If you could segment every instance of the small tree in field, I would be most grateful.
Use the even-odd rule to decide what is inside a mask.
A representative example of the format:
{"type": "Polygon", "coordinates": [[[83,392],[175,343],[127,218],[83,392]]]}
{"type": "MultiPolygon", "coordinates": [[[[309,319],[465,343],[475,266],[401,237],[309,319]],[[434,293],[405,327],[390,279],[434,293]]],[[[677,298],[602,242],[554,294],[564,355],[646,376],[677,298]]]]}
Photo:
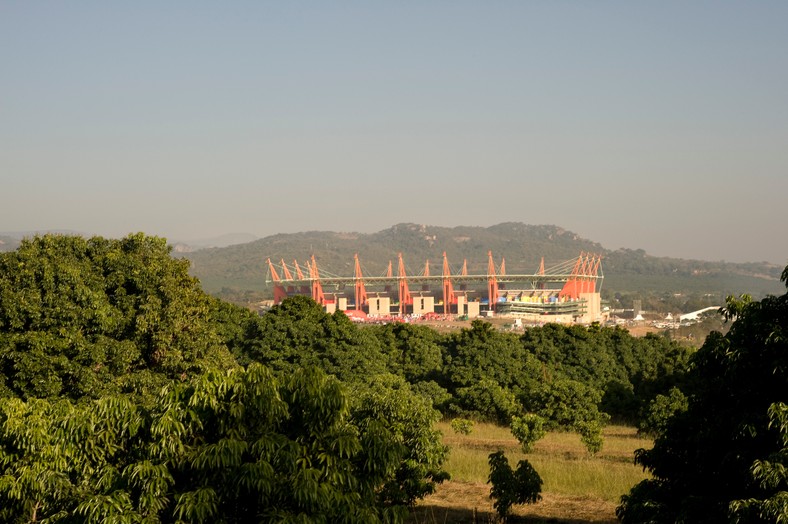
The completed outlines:
{"type": "Polygon", "coordinates": [[[602,428],[599,422],[595,421],[580,421],[575,424],[573,429],[580,435],[581,442],[591,454],[595,454],[601,451],[603,445],[602,428]]]}
{"type": "Polygon", "coordinates": [[[450,424],[453,430],[456,433],[464,435],[469,435],[472,431],[475,423],[471,420],[463,418],[453,418],[450,424]]]}
{"type": "Polygon", "coordinates": [[[490,498],[494,499],[494,506],[501,519],[506,522],[512,505],[534,503],[541,499],[542,479],[527,460],[519,461],[517,469],[513,472],[502,450],[489,455],[490,472],[488,482],[492,484],[490,498]]]}
{"type": "Polygon", "coordinates": [[[546,433],[544,426],[546,421],[538,415],[534,414],[526,414],[522,417],[512,416],[511,429],[512,433],[520,443],[524,453],[528,453],[532,451],[535,443],[542,438],[546,433]]]}

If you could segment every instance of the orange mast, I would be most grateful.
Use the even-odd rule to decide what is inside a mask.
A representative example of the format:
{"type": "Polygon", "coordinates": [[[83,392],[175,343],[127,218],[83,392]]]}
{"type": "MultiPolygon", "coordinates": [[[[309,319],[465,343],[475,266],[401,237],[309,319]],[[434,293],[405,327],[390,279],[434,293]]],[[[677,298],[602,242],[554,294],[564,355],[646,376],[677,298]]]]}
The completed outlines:
{"type": "MultiPolygon", "coordinates": [[[[392,263],[391,259],[389,261],[386,274],[386,278],[391,279],[393,278],[392,263]]],[[[387,293],[391,293],[391,286],[390,284],[386,284],[384,288],[387,293]]]]}
{"type": "Polygon", "coordinates": [[[497,302],[498,288],[495,266],[492,256],[492,252],[488,250],[488,293],[489,307],[491,311],[494,311],[497,302]]]}
{"type": "Polygon", "coordinates": [[[596,281],[601,261],[601,256],[589,253],[585,253],[581,252],[568,279],[559,293],[559,297],[568,297],[572,299],[578,299],[581,293],[595,292],[596,281]]]}
{"type": "MultiPolygon", "coordinates": [[[[430,268],[429,259],[427,259],[425,265],[423,276],[425,277],[429,277],[430,275],[430,268]]],[[[430,286],[425,281],[422,285],[422,291],[425,291],[429,290],[430,286]]]]}
{"type": "Polygon", "coordinates": [[[287,289],[288,294],[294,293],[296,288],[292,285],[293,277],[285,263],[284,259],[281,259],[281,263],[283,271],[284,279],[289,282],[287,289]]]}
{"type": "Polygon", "coordinates": [[[448,262],[446,253],[444,250],[443,255],[443,290],[444,314],[451,314],[451,306],[456,300],[451,278],[449,263],[448,262]]]}
{"type": "Polygon", "coordinates": [[[304,280],[304,276],[300,267],[296,260],[294,258],[294,265],[296,272],[296,274],[299,280],[304,280]]]}
{"type": "Polygon", "coordinates": [[[280,278],[273,264],[268,257],[267,261],[273,282],[274,282],[274,303],[277,304],[281,303],[288,296],[286,290],[284,286],[282,286],[280,278]]]}
{"type": "MultiPolygon", "coordinates": [[[[461,272],[461,276],[466,276],[468,275],[467,270],[467,259],[464,259],[463,264],[463,266],[461,272]]],[[[467,289],[467,284],[463,281],[460,285],[460,290],[464,290],[463,291],[467,289]]]]}
{"type": "Polygon", "coordinates": [[[320,280],[317,264],[314,255],[311,256],[311,265],[309,265],[310,274],[310,278],[312,281],[311,291],[313,300],[322,306],[325,305],[325,298],[320,280]]]}
{"type": "Polygon", "coordinates": [[[399,299],[400,315],[405,315],[405,305],[413,303],[412,297],[408,285],[405,272],[405,268],[401,252],[398,255],[398,275],[399,299]]]}
{"type": "Polygon", "coordinates": [[[358,311],[362,310],[363,306],[367,304],[367,294],[357,253],[354,257],[355,269],[354,267],[355,290],[355,309],[358,311]]]}
{"type": "Polygon", "coordinates": [[[281,263],[285,280],[289,280],[292,281],[293,277],[285,263],[284,259],[281,259],[281,263]]]}

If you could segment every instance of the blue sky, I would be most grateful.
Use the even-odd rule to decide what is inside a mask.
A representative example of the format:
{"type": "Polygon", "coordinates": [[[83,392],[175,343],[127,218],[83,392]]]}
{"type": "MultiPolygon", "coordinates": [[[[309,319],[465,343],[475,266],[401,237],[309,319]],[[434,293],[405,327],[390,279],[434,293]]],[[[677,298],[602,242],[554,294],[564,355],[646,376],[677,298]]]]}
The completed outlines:
{"type": "Polygon", "coordinates": [[[3,2],[0,12],[0,231],[66,229],[114,237],[140,231],[182,241],[241,231],[259,236],[308,230],[373,232],[401,222],[486,226],[505,221],[558,225],[611,248],[641,248],[654,255],[711,260],[788,262],[788,204],[788,2],[660,2],[550,1],[472,2],[3,2]]]}

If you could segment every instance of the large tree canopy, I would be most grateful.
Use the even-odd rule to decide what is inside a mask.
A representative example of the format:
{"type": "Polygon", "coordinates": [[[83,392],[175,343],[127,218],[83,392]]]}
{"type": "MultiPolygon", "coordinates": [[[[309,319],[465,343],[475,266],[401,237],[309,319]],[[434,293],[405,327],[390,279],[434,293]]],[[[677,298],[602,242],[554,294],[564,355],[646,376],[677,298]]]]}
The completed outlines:
{"type": "Polygon", "coordinates": [[[236,368],[228,372],[208,371],[188,382],[171,384],[146,408],[124,396],[113,396],[75,406],[67,401],[0,399],[0,520],[7,522],[163,523],[168,522],[273,522],[352,523],[399,522],[404,518],[406,506],[432,489],[433,483],[446,477],[439,469],[446,452],[432,426],[435,412],[405,388],[368,391],[354,410],[340,382],[316,369],[299,370],[280,378],[261,365],[251,364],[248,369],[236,368]]]}
{"type": "MultiPolygon", "coordinates": [[[[687,408],[670,418],[651,450],[640,450],[635,459],[653,474],[653,478],[638,484],[624,499],[618,513],[623,522],[722,522],[728,520],[740,522],[788,522],[788,413],[785,406],[788,401],[788,293],[781,296],[770,296],[756,303],[747,299],[729,299],[725,315],[735,319],[727,335],[713,334],[693,357],[685,393],[687,397],[687,408]]],[[[788,267],[781,278],[788,286],[788,267]]]]}
{"type": "Polygon", "coordinates": [[[236,351],[238,361],[243,364],[253,361],[263,363],[277,371],[289,371],[300,366],[316,366],[346,382],[367,382],[370,377],[386,371],[386,357],[380,348],[380,344],[371,331],[360,329],[341,311],[331,314],[326,313],[319,305],[308,297],[294,296],[284,301],[258,320],[247,325],[244,342],[236,351]]]}
{"type": "Polygon", "coordinates": [[[166,240],[139,233],[119,240],[58,235],[46,235],[24,240],[16,251],[0,254],[0,394],[25,397],[97,397],[121,391],[155,391],[168,379],[183,377],[198,371],[205,364],[226,367],[234,362],[216,331],[212,315],[217,310],[216,301],[203,292],[197,280],[188,274],[188,261],[172,258],[166,240]]]}

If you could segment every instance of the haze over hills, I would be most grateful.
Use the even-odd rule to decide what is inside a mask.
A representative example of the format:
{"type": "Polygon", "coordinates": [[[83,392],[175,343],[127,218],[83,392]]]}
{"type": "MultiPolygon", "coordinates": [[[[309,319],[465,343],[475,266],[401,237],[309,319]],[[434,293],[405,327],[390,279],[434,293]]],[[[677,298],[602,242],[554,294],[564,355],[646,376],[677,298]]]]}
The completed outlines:
{"type": "MultiPolygon", "coordinates": [[[[258,237],[249,233],[230,233],[214,237],[194,239],[168,239],[173,248],[176,253],[193,251],[199,249],[221,247],[226,247],[231,245],[251,242],[257,239],[258,237]]],[[[0,252],[11,251],[15,250],[23,238],[30,237],[38,234],[53,233],[69,235],[79,235],[85,237],[93,236],[92,234],[70,230],[46,230],[42,231],[30,231],[0,232],[0,252]]]]}
{"type": "MultiPolygon", "coordinates": [[[[404,223],[373,233],[317,231],[273,235],[258,239],[249,234],[232,234],[189,242],[172,242],[174,256],[183,256],[191,261],[193,274],[200,279],[206,291],[216,294],[247,292],[259,297],[269,296],[272,291],[266,283],[268,257],[278,266],[283,258],[290,267],[296,259],[305,272],[305,261],[314,254],[322,274],[353,275],[354,254],[358,254],[365,276],[384,275],[390,260],[396,265],[398,253],[402,253],[408,274],[423,274],[428,259],[432,275],[442,272],[442,254],[445,250],[453,272],[459,272],[465,259],[470,273],[486,273],[488,251],[492,251],[497,266],[505,259],[508,274],[537,272],[542,256],[547,267],[575,258],[581,251],[602,254],[603,296],[619,293],[695,293],[721,295],[748,293],[756,297],[785,292],[779,278],[783,266],[764,262],[736,263],[704,261],[651,256],[641,249],[607,249],[600,244],[555,225],[528,225],[512,221],[488,227],[459,226],[443,227],[404,223]]],[[[36,232],[0,232],[0,251],[11,251],[18,247],[20,239],[36,232]]],[[[80,234],[75,231],[53,231],[64,234],[80,234]]]]}
{"type": "Polygon", "coordinates": [[[453,272],[458,272],[466,258],[469,272],[486,273],[487,253],[491,250],[497,265],[505,257],[507,273],[532,273],[537,271],[543,256],[546,267],[577,257],[581,251],[603,254],[602,269],[605,275],[602,292],[711,293],[719,295],[747,293],[757,296],[782,293],[785,289],[778,280],[783,267],[763,262],[733,263],[690,260],[651,256],[641,249],[608,250],[600,244],[554,225],[531,225],[509,222],[487,227],[460,226],[451,228],[405,223],[371,234],[344,232],[318,231],[273,235],[247,243],[220,248],[198,250],[182,254],[192,262],[192,273],[201,279],[206,290],[216,293],[225,288],[240,290],[270,291],[265,282],[268,269],[265,259],[269,258],[278,266],[283,258],[289,266],[296,259],[305,271],[305,261],[314,254],[322,274],[353,275],[353,255],[358,253],[365,276],[384,275],[390,260],[396,265],[397,253],[402,253],[408,274],[423,274],[425,263],[429,259],[431,274],[439,274],[442,268],[442,254],[445,250],[453,272]]]}
{"type": "Polygon", "coordinates": [[[249,243],[259,238],[249,233],[230,233],[214,237],[186,240],[177,240],[171,241],[176,252],[188,252],[208,248],[220,248],[238,244],[249,243]]]}

